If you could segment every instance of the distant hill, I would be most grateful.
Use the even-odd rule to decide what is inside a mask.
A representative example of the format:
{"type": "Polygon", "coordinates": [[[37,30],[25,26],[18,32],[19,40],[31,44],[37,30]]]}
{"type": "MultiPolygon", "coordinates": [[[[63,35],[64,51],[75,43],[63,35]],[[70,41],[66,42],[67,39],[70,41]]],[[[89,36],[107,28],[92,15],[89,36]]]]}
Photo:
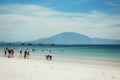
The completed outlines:
{"type": "Polygon", "coordinates": [[[120,40],[108,39],[93,38],[88,37],[88,36],[77,33],[71,32],[65,32],[63,33],[57,34],[53,36],[46,38],[41,38],[36,40],[23,42],[18,41],[16,42],[8,42],[0,41],[0,45],[27,45],[25,44],[30,45],[37,45],[35,44],[44,45],[52,45],[50,44],[55,45],[86,45],[84,44],[89,45],[93,45],[98,44],[99,45],[106,44],[111,45],[109,44],[114,45],[115,44],[116,45],[120,45],[120,40]]]}
{"type": "Polygon", "coordinates": [[[65,33],[61,33],[48,38],[44,38],[32,41],[27,41],[24,43],[31,44],[29,43],[34,44],[53,44],[68,45],[74,45],[78,44],[76,45],[83,44],[120,44],[120,40],[105,39],[95,38],[91,38],[87,36],[80,34],[72,32],[63,32],[65,33]]]}

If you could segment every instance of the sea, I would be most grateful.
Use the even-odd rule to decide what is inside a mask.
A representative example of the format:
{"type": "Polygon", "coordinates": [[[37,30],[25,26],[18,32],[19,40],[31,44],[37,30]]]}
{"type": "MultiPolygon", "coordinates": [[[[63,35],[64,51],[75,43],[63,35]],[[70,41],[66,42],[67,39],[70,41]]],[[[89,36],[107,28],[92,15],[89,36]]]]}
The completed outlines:
{"type": "Polygon", "coordinates": [[[105,60],[109,61],[120,62],[120,45],[0,45],[0,57],[3,57],[4,55],[4,48],[7,48],[14,49],[14,57],[19,58],[21,48],[22,50],[22,54],[24,54],[24,52],[28,47],[28,49],[30,53],[30,57],[28,58],[33,59],[45,59],[45,55],[51,55],[53,56],[53,60],[56,59],[79,59],[77,60],[82,59],[86,59],[101,60],[105,60]]]}

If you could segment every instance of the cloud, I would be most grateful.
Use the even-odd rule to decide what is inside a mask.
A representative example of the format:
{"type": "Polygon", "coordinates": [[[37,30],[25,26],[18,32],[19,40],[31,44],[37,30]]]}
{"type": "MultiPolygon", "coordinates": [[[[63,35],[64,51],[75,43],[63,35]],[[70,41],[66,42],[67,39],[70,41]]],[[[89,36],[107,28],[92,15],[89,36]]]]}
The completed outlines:
{"type": "Polygon", "coordinates": [[[107,1],[106,4],[110,6],[118,6],[118,4],[113,2],[107,1]]]}
{"type": "Polygon", "coordinates": [[[72,32],[76,32],[87,35],[91,37],[109,38],[112,39],[120,39],[119,31],[120,27],[115,27],[117,24],[117,26],[120,25],[120,16],[118,15],[111,15],[99,12],[99,11],[94,10],[88,13],[70,13],[59,11],[54,10],[49,8],[35,5],[27,5],[16,4],[12,5],[1,5],[0,8],[0,36],[2,37],[1,40],[3,39],[4,40],[14,41],[15,40],[19,41],[32,40],[39,38],[46,37],[62,32],[70,31],[72,32]]]}

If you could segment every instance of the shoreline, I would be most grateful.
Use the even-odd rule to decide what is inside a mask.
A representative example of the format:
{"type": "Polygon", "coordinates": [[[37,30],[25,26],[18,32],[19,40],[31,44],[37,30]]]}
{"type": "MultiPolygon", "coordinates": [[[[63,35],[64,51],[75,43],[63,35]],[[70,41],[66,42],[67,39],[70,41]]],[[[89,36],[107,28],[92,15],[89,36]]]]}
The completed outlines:
{"type": "MultiPolygon", "coordinates": [[[[120,67],[120,62],[118,61],[114,61],[110,60],[112,61],[105,59],[100,59],[96,58],[92,57],[94,58],[84,57],[77,58],[73,57],[59,56],[54,56],[53,54],[53,60],[51,61],[55,62],[66,63],[81,64],[93,65],[102,66],[107,66],[111,67],[109,66],[114,67],[120,67]]],[[[35,60],[42,61],[46,61],[45,56],[46,55],[39,55],[39,58],[38,55],[34,56],[33,55],[31,56],[30,54],[29,60],[35,60]]],[[[25,59],[23,57],[21,58],[19,57],[19,53],[16,53],[14,57],[12,58],[21,59],[25,59]]],[[[0,53],[0,58],[4,57],[3,54],[0,53]]],[[[5,58],[7,58],[6,56],[5,58]]]]}

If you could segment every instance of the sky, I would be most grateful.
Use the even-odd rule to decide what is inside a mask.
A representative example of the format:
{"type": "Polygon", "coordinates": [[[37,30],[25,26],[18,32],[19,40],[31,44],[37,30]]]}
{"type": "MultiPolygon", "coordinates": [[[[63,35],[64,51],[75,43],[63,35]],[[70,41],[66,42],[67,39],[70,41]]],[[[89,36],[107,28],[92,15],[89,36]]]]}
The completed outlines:
{"type": "Polygon", "coordinates": [[[0,0],[0,41],[5,41],[9,42],[18,41],[26,41],[35,40],[41,38],[46,38],[54,35],[59,33],[66,32],[74,32],[82,34],[88,36],[92,38],[114,39],[120,40],[120,0],[0,0]]]}

